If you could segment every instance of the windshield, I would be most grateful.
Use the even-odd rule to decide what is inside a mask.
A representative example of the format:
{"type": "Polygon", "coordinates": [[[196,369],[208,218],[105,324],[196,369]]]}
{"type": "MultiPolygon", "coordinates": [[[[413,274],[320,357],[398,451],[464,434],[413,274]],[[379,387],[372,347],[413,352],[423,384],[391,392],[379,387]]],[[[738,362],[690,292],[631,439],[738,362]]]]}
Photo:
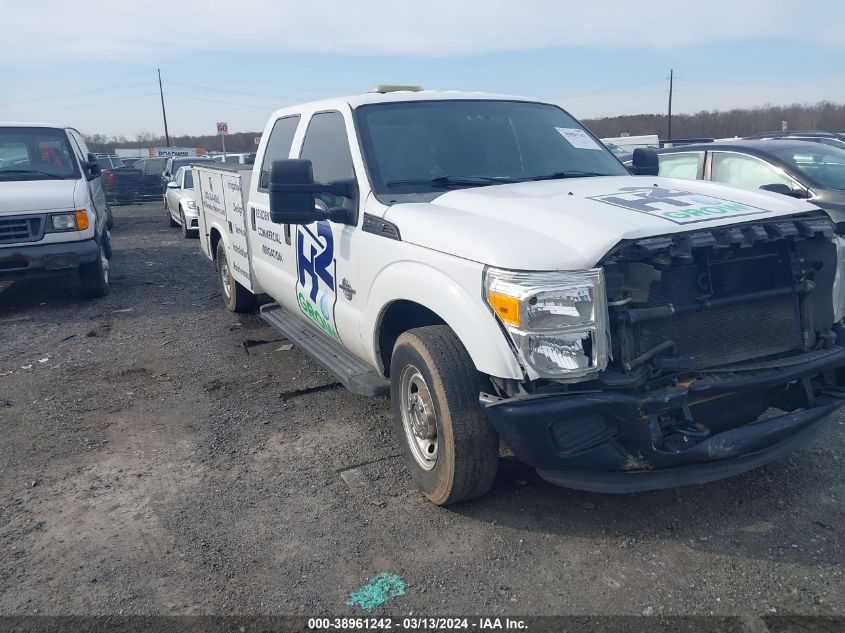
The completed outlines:
{"type": "Polygon", "coordinates": [[[79,178],[79,173],[74,155],[64,130],[49,128],[6,127],[0,129],[0,181],[21,180],[74,179],[79,178]]]}
{"type": "Polygon", "coordinates": [[[776,150],[771,152],[776,156],[805,175],[820,187],[827,189],[845,190],[845,150],[821,144],[814,146],[776,150]]]}
{"type": "Polygon", "coordinates": [[[358,125],[368,169],[376,194],[395,199],[397,195],[433,192],[442,193],[444,189],[487,185],[552,178],[604,175],[624,175],[628,173],[609,151],[566,112],[556,106],[528,102],[481,100],[443,100],[436,101],[371,104],[357,108],[358,125]]]}

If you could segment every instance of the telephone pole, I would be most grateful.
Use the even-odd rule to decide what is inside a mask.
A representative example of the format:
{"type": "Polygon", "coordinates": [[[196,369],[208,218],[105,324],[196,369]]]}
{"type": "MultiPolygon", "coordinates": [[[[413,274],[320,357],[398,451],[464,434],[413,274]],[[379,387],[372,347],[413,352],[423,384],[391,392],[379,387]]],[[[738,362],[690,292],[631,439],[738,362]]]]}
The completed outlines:
{"type": "Polygon", "coordinates": [[[670,69],[670,82],[669,87],[668,110],[668,121],[667,140],[672,140],[672,107],[673,85],[673,69],[670,69]]]}
{"type": "Polygon", "coordinates": [[[166,142],[166,146],[170,147],[169,133],[168,130],[163,92],[161,78],[160,69],[157,69],[158,73],[158,78],[160,90],[160,94],[164,127],[166,142]]]}

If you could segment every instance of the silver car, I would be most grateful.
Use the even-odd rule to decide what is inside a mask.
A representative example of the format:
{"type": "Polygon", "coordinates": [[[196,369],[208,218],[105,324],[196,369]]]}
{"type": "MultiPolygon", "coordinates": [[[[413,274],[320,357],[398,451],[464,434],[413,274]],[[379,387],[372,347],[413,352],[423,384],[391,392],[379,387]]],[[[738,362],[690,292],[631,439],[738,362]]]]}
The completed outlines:
{"type": "Polygon", "coordinates": [[[181,226],[183,238],[198,237],[199,230],[197,205],[194,198],[193,179],[191,167],[180,167],[176,172],[174,179],[168,183],[165,195],[165,206],[171,227],[181,226]]]}

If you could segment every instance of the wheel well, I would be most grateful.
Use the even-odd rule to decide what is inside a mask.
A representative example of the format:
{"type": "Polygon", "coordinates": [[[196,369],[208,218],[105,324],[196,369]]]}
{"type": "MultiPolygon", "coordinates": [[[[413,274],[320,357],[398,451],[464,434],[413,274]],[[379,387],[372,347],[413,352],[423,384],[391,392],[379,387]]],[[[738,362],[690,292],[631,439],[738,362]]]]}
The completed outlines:
{"type": "Polygon", "coordinates": [[[376,356],[379,362],[381,371],[384,376],[389,376],[392,352],[397,339],[404,331],[423,326],[445,324],[444,320],[431,310],[415,302],[404,300],[396,300],[384,309],[377,325],[377,334],[376,338],[377,352],[376,356]]]}
{"type": "Polygon", "coordinates": [[[217,246],[222,236],[216,228],[211,230],[210,236],[210,247],[212,258],[216,261],[217,246]]]}

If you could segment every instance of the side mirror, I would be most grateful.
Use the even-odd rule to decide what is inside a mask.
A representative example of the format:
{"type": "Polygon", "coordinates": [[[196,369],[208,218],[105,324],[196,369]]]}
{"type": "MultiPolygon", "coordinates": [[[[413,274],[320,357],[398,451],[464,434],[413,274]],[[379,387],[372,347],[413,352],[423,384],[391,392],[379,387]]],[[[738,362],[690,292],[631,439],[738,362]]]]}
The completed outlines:
{"type": "Polygon", "coordinates": [[[629,169],[633,175],[656,176],[659,174],[659,161],[657,153],[653,149],[641,148],[637,148],[633,150],[632,162],[629,169]]]}
{"type": "Polygon", "coordinates": [[[168,189],[176,189],[180,188],[177,182],[175,181],[171,181],[166,184],[168,189]]]}
{"type": "Polygon", "coordinates": [[[93,180],[101,175],[102,171],[97,161],[96,156],[92,153],[88,153],[87,158],[87,162],[83,166],[86,172],[87,181],[93,180]]]}
{"type": "Polygon", "coordinates": [[[327,213],[315,210],[316,194],[327,194],[351,198],[357,196],[357,188],[354,181],[344,181],[325,183],[318,183],[314,181],[311,161],[306,159],[286,159],[273,161],[271,165],[268,185],[270,204],[270,220],[278,224],[307,224],[325,219],[335,222],[349,222],[351,213],[345,208],[330,209],[327,213]]]}
{"type": "Polygon", "coordinates": [[[801,199],[805,199],[809,197],[809,195],[807,191],[800,189],[794,189],[783,183],[772,184],[762,185],[759,189],[788,196],[801,199]]]}

